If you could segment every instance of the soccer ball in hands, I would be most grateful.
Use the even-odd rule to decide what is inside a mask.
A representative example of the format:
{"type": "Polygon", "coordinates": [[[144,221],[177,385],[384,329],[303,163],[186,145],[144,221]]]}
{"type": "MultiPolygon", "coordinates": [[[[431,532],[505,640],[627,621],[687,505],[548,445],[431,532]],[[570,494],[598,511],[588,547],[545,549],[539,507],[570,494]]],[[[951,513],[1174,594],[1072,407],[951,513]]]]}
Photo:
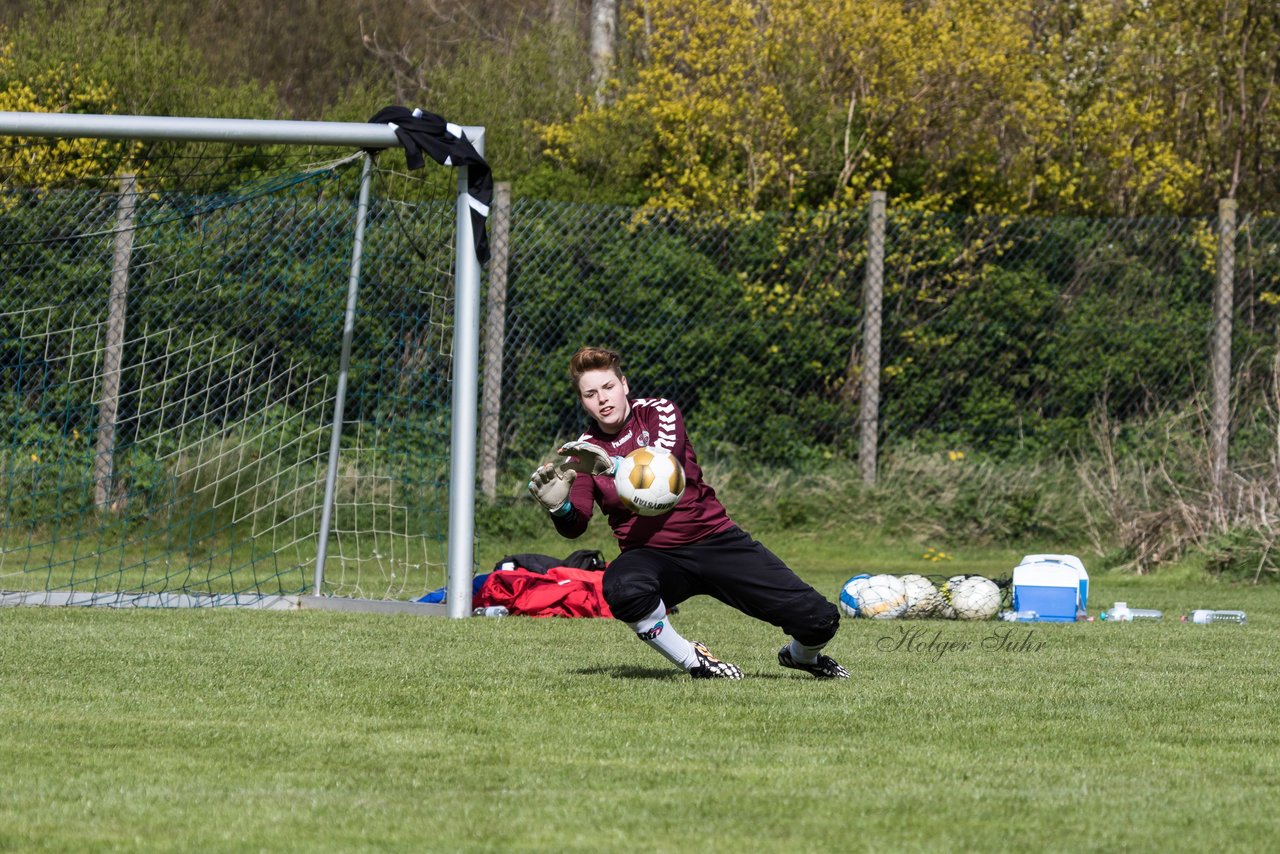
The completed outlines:
{"type": "Polygon", "coordinates": [[[896,576],[887,574],[881,574],[870,577],[862,588],[858,601],[860,616],[877,619],[892,619],[902,616],[908,605],[906,588],[902,580],[896,576]]]}
{"type": "Polygon", "coordinates": [[[990,579],[979,576],[970,576],[950,584],[950,603],[955,613],[956,618],[966,620],[983,620],[993,618],[1000,609],[1001,595],[998,586],[990,579]]]}
{"type": "Polygon", "coordinates": [[[838,599],[838,607],[844,615],[851,617],[859,617],[859,598],[866,583],[871,577],[867,572],[851,577],[842,587],[838,599]]]}
{"type": "Polygon", "coordinates": [[[682,466],[671,452],[659,447],[642,447],[634,450],[621,460],[614,477],[619,499],[630,510],[641,516],[657,516],[665,514],[675,507],[685,489],[685,478],[682,466]]]}
{"type": "Polygon", "coordinates": [[[902,616],[909,618],[922,618],[932,616],[942,603],[942,599],[936,586],[926,577],[916,574],[908,574],[901,577],[906,592],[907,606],[902,616]]]}

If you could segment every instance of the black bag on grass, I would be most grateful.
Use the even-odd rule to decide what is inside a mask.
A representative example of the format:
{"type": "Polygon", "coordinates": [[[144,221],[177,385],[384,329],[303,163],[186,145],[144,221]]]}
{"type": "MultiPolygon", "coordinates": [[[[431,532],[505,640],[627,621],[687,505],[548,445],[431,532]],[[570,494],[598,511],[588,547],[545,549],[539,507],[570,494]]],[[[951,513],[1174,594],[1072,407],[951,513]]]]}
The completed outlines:
{"type": "Polygon", "coordinates": [[[494,571],[506,569],[523,569],[544,575],[551,567],[564,566],[595,571],[602,571],[607,567],[601,551],[582,549],[573,552],[565,558],[559,558],[544,554],[526,553],[509,555],[504,557],[495,564],[494,571]]]}

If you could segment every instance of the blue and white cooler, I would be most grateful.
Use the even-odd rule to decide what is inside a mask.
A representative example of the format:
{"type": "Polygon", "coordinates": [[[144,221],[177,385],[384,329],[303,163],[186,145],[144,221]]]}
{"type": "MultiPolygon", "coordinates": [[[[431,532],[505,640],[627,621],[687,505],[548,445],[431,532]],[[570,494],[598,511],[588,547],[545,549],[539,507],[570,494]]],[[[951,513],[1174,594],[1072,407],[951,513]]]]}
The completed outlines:
{"type": "Polygon", "coordinates": [[[1087,610],[1088,576],[1082,561],[1074,555],[1035,554],[1024,556],[1013,572],[1013,611],[1036,611],[1038,621],[1075,621],[1078,614],[1087,610]]]}

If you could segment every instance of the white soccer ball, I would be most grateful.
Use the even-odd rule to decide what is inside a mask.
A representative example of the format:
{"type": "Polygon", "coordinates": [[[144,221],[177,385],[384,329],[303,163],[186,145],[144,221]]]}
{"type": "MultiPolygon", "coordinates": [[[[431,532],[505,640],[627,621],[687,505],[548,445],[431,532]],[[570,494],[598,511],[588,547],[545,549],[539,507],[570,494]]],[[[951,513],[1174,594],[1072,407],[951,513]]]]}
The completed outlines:
{"type": "Polygon", "coordinates": [[[907,618],[922,618],[932,616],[942,603],[940,594],[936,586],[926,577],[915,574],[909,574],[901,577],[905,588],[907,603],[903,616],[907,618]]]}
{"type": "Polygon", "coordinates": [[[859,596],[859,612],[861,616],[876,619],[892,619],[902,616],[907,607],[907,597],[905,585],[897,576],[886,574],[878,574],[868,579],[859,596]]]}
{"type": "Polygon", "coordinates": [[[641,447],[632,451],[620,462],[614,478],[619,498],[627,508],[641,516],[657,516],[665,514],[674,508],[682,495],[686,485],[684,472],[680,463],[670,451],[659,447],[641,447]]]}
{"type": "Polygon", "coordinates": [[[951,586],[951,605],[958,619],[969,620],[983,620],[992,618],[998,613],[1001,603],[1001,596],[999,588],[992,580],[979,576],[970,576],[951,586]]]}
{"type": "Polygon", "coordinates": [[[841,589],[838,599],[838,606],[843,614],[850,617],[859,617],[859,599],[863,588],[871,577],[868,573],[863,573],[854,576],[845,582],[841,589]]]}

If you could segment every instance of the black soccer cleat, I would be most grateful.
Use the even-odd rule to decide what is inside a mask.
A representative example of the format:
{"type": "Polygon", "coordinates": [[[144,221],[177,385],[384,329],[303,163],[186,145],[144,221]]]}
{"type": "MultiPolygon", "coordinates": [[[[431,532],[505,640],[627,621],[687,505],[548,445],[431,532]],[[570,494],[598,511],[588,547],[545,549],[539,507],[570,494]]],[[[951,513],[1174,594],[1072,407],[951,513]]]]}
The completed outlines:
{"type": "Polygon", "coordinates": [[[780,649],[778,655],[779,664],[785,667],[804,671],[819,679],[849,678],[849,673],[831,657],[820,653],[815,661],[811,663],[800,662],[794,659],[790,651],[790,643],[780,649]]]}
{"type": "Polygon", "coordinates": [[[704,644],[696,641],[691,641],[697,658],[697,664],[688,671],[692,679],[726,679],[739,680],[744,677],[740,668],[730,663],[721,661],[713,656],[704,644]]]}

